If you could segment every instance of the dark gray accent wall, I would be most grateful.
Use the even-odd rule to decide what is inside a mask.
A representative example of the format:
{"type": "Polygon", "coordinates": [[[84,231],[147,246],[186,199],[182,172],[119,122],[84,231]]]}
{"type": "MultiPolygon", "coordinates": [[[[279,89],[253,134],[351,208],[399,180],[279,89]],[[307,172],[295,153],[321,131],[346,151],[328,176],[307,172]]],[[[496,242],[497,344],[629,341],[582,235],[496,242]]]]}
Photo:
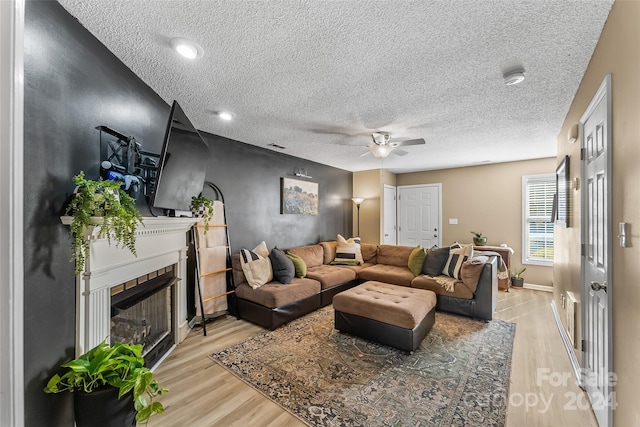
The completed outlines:
{"type": "Polygon", "coordinates": [[[331,167],[202,132],[204,138],[213,154],[213,159],[206,178],[217,185],[224,194],[232,251],[237,252],[244,247],[252,249],[264,239],[270,249],[276,246],[284,248],[327,240],[335,240],[338,233],[347,236],[351,235],[353,206],[351,199],[352,189],[352,172],[331,167]],[[281,195],[280,182],[281,177],[286,177],[319,183],[319,212],[318,216],[280,214],[281,195]],[[297,178],[293,175],[295,168],[303,168],[312,179],[297,178]]]}
{"type": "Polygon", "coordinates": [[[97,178],[99,171],[99,132],[94,127],[105,125],[133,136],[146,147],[155,146],[159,152],[170,107],[115,57],[55,1],[27,1],[25,29],[25,114],[24,159],[25,219],[24,242],[25,271],[24,310],[25,334],[24,346],[26,426],[72,426],[73,422],[70,394],[47,395],[42,391],[47,379],[56,371],[56,367],[74,355],[75,341],[75,279],[73,266],[70,262],[69,229],[60,223],[59,213],[66,195],[73,191],[72,177],[83,169],[89,177],[97,178]]]}
{"type": "MultiPolygon", "coordinates": [[[[25,221],[24,238],[25,266],[24,345],[26,426],[73,426],[72,401],[69,394],[47,395],[42,391],[49,377],[55,373],[59,365],[75,355],[75,279],[73,266],[70,262],[69,230],[59,222],[60,210],[67,195],[73,191],[72,177],[83,169],[90,178],[97,178],[99,170],[99,133],[94,127],[104,125],[136,138],[147,151],[160,152],[170,106],[125,66],[55,1],[27,1],[25,29],[25,221]]],[[[202,134],[214,153],[207,178],[221,187],[226,199],[232,248],[236,251],[245,246],[252,248],[264,239],[270,246],[286,247],[335,238],[336,233],[351,234],[351,209],[352,173],[208,134],[202,134]],[[295,167],[305,168],[320,188],[320,214],[316,216],[280,215],[280,177],[292,174],[295,167]]],[[[141,206],[144,215],[149,213],[141,206]]]]}

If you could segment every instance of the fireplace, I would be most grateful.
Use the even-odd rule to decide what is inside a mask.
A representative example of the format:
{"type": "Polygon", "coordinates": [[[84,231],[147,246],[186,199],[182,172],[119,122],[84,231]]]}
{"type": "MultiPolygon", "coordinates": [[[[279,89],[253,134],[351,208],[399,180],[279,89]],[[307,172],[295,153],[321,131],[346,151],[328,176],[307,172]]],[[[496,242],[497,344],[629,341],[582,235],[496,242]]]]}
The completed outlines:
{"type": "Polygon", "coordinates": [[[112,345],[116,342],[131,344],[143,344],[143,350],[142,354],[148,366],[154,366],[175,344],[172,324],[172,320],[175,315],[172,286],[177,282],[174,274],[175,266],[168,266],[111,288],[111,304],[110,341],[112,345]]]}
{"type": "Polygon", "coordinates": [[[90,248],[83,272],[77,276],[76,345],[76,356],[80,355],[105,340],[115,339],[115,334],[121,334],[127,327],[129,336],[124,338],[136,341],[141,338],[146,351],[153,351],[147,341],[157,341],[153,345],[158,353],[145,355],[147,366],[154,368],[162,359],[162,355],[185,339],[189,330],[187,321],[186,274],[188,232],[198,219],[192,218],[146,217],[136,232],[136,257],[126,249],[110,245],[105,237],[99,237],[98,226],[88,229],[86,235],[90,248]],[[118,325],[117,331],[111,328],[115,321],[118,325]]]}

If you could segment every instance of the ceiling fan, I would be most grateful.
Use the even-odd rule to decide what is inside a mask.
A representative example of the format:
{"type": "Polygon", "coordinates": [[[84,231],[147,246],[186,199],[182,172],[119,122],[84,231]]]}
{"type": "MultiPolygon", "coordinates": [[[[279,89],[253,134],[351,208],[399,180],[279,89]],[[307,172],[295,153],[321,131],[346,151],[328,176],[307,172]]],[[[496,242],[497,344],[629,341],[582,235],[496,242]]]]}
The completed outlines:
{"type": "Polygon", "coordinates": [[[373,144],[368,146],[368,151],[364,152],[361,156],[365,156],[371,154],[378,158],[385,158],[391,153],[402,156],[408,154],[406,150],[396,149],[400,146],[408,146],[425,144],[425,140],[421,138],[420,139],[402,140],[393,140],[390,134],[385,132],[377,132],[371,134],[373,144]]]}

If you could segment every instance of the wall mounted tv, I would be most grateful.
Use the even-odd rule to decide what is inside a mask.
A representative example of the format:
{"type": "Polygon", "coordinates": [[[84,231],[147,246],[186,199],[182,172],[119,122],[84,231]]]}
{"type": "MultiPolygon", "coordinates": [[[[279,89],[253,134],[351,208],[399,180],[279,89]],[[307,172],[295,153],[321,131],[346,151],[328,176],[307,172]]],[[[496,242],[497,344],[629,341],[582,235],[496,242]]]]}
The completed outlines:
{"type": "Polygon", "coordinates": [[[158,166],[158,172],[155,187],[151,201],[153,207],[165,209],[171,211],[181,210],[186,211],[190,210],[191,197],[200,195],[203,188],[207,167],[211,157],[210,152],[206,144],[178,103],[174,101],[170,113],[158,166]]]}

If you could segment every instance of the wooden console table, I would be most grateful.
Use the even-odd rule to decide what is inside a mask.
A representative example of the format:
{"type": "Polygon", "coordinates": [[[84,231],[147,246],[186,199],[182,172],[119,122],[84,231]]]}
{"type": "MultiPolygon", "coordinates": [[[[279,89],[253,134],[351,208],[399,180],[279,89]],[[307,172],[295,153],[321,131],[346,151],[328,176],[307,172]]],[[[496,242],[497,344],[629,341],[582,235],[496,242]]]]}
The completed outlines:
{"type": "MultiPolygon", "coordinates": [[[[510,271],[510,265],[511,257],[513,249],[509,247],[495,246],[474,246],[474,250],[481,251],[490,251],[498,253],[502,258],[506,266],[508,271],[510,271]]],[[[498,279],[498,288],[506,290],[508,292],[510,288],[510,279],[509,277],[505,279],[498,279]]]]}

